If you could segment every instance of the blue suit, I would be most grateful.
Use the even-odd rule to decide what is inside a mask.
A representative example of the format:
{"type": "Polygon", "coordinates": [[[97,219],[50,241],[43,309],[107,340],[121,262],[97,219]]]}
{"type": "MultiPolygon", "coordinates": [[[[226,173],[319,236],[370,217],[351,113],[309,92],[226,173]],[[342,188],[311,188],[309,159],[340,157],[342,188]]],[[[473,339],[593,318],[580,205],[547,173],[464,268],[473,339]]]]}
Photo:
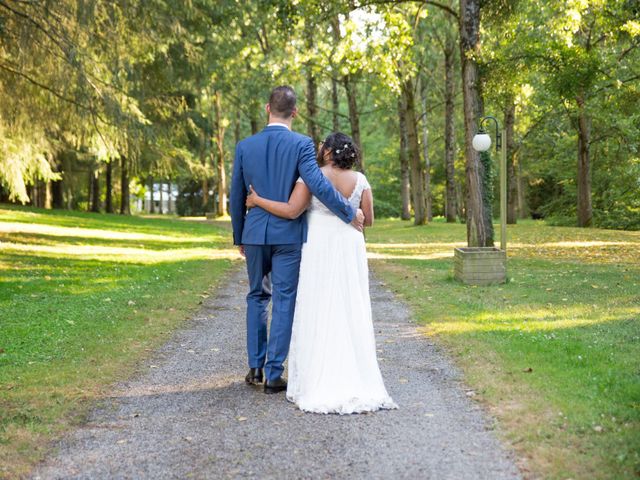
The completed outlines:
{"type": "Polygon", "coordinates": [[[253,208],[247,213],[245,202],[250,184],[262,197],[277,201],[287,202],[299,177],[303,179],[310,191],[334,213],[346,223],[350,223],[355,214],[354,209],[324,176],[317,165],[314,145],[310,138],[294,132],[283,126],[270,125],[260,132],[239,142],[236,148],[230,196],[230,211],[232,220],[234,245],[244,245],[249,279],[249,293],[247,297],[247,340],[248,362],[250,368],[265,368],[266,380],[274,380],[282,374],[284,361],[288,353],[295,306],[302,243],[306,241],[307,227],[305,214],[294,220],[279,218],[260,208],[253,208]],[[267,340],[267,307],[271,297],[273,301],[270,335],[267,340]],[[271,274],[272,292],[268,291],[263,284],[264,277],[271,274]]]}

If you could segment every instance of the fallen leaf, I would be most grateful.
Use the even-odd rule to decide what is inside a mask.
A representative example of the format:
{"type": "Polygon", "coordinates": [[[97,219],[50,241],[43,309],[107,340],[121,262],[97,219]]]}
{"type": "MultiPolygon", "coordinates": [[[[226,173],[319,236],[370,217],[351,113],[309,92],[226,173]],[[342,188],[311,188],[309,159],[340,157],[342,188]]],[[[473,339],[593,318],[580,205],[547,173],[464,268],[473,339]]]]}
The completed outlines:
{"type": "Polygon", "coordinates": [[[241,417],[237,417],[237,420],[240,422],[246,421],[248,419],[245,417],[239,416],[241,417]]]}
{"type": "Polygon", "coordinates": [[[128,303],[129,306],[131,306],[135,305],[135,301],[131,300],[129,300],[128,303]]]}
{"type": "Polygon", "coordinates": [[[408,383],[408,379],[406,378],[400,378],[399,381],[399,383],[405,384],[408,383]]]}
{"type": "Polygon", "coordinates": [[[530,373],[534,370],[530,367],[526,367],[528,368],[523,369],[523,372],[528,373],[530,373]]]}

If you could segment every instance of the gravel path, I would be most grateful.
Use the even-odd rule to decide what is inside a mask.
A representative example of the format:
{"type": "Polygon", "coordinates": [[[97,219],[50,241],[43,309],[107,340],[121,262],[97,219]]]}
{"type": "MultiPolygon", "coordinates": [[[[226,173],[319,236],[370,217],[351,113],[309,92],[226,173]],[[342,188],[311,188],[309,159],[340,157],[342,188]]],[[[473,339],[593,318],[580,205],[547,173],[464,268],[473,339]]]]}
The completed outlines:
{"type": "Polygon", "coordinates": [[[416,330],[407,311],[379,281],[372,280],[371,290],[381,368],[389,392],[399,405],[399,410],[347,416],[304,414],[285,400],[284,395],[267,395],[244,384],[245,364],[244,292],[246,288],[245,271],[234,270],[226,285],[204,303],[201,312],[160,349],[138,377],[116,387],[112,396],[94,410],[88,423],[61,442],[56,453],[34,471],[33,479],[70,478],[156,478],[328,478],[508,479],[521,478],[512,459],[499,445],[483,412],[468,398],[456,370],[438,348],[416,330]]]}

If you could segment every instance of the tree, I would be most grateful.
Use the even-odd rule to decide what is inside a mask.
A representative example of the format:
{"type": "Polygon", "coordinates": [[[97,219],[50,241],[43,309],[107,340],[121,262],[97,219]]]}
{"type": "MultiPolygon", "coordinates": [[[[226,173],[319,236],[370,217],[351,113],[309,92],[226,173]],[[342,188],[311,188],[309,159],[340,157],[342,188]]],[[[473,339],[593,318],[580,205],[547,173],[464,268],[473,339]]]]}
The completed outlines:
{"type": "Polygon", "coordinates": [[[477,152],[472,148],[472,139],[476,132],[477,122],[483,113],[480,91],[479,69],[477,60],[480,46],[480,0],[460,0],[459,28],[460,32],[460,53],[462,69],[462,87],[464,107],[466,183],[467,192],[466,209],[467,241],[469,246],[479,246],[484,247],[493,245],[491,217],[487,218],[483,197],[483,189],[486,176],[477,152]]]}

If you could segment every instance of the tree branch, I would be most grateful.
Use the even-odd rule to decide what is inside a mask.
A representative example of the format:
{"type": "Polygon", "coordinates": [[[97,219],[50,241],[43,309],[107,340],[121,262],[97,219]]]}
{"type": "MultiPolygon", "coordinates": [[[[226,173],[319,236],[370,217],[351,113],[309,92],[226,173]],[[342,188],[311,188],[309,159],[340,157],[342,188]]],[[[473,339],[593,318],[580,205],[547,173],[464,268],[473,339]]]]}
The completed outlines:
{"type": "Polygon", "coordinates": [[[395,4],[406,2],[415,2],[427,5],[431,5],[444,11],[455,18],[457,20],[459,20],[459,14],[449,6],[440,2],[432,0],[403,0],[403,2],[396,0],[366,0],[363,2],[357,4],[358,8],[366,6],[374,5],[395,4]]]}
{"type": "Polygon", "coordinates": [[[22,78],[32,84],[48,92],[63,101],[74,105],[82,109],[90,112],[96,115],[102,122],[108,123],[95,112],[95,108],[92,107],[79,102],[71,98],[67,97],[50,87],[44,84],[24,73],[14,69],[0,62],[0,68],[6,71],[22,78]]]}

